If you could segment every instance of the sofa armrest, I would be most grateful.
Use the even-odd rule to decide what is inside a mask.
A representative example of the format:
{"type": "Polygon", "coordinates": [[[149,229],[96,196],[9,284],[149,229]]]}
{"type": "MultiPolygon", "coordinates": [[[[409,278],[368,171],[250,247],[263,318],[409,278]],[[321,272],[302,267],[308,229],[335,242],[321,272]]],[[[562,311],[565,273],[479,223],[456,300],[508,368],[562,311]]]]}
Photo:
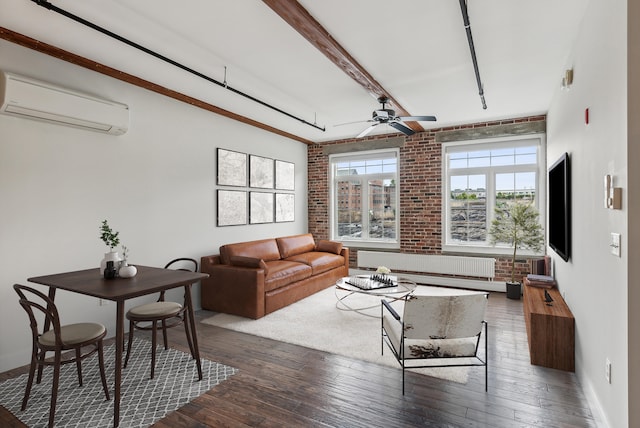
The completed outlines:
{"type": "Polygon", "coordinates": [[[345,275],[348,275],[349,267],[349,248],[347,247],[343,247],[340,254],[345,260],[345,266],[347,270],[347,274],[345,275]]]}
{"type": "Polygon", "coordinates": [[[221,264],[218,256],[208,256],[201,259],[201,272],[208,273],[209,277],[201,280],[201,303],[203,308],[211,311],[227,313],[255,319],[264,316],[265,306],[265,294],[264,287],[265,273],[264,269],[243,267],[221,264]]]}
{"type": "Polygon", "coordinates": [[[200,264],[201,268],[201,272],[205,272],[207,271],[205,270],[214,265],[218,265],[222,263],[220,255],[215,254],[217,255],[213,255],[205,256],[201,257],[201,262],[200,264]]]}

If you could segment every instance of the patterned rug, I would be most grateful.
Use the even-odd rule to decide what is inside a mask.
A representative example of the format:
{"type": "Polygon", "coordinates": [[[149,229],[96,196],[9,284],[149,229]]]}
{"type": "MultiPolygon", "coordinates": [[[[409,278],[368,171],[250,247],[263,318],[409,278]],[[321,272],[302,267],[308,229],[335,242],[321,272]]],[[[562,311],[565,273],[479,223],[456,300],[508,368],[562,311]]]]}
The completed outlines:
{"type": "MultiPolygon", "coordinates": [[[[147,427],[237,373],[237,369],[204,359],[202,361],[203,381],[197,381],[197,369],[191,355],[174,349],[165,350],[162,345],[157,347],[155,377],[150,380],[150,341],[134,338],[134,344],[128,366],[123,371],[120,414],[120,427],[147,427]]],[[[83,387],[79,387],[75,364],[69,364],[62,367],[57,401],[55,427],[113,427],[113,385],[115,344],[104,348],[105,367],[111,400],[106,402],[99,374],[97,355],[92,356],[83,361],[83,387]]],[[[0,383],[0,403],[30,427],[47,427],[53,372],[53,367],[45,367],[41,384],[34,383],[26,410],[22,412],[20,408],[27,381],[27,374],[0,383]]]]}

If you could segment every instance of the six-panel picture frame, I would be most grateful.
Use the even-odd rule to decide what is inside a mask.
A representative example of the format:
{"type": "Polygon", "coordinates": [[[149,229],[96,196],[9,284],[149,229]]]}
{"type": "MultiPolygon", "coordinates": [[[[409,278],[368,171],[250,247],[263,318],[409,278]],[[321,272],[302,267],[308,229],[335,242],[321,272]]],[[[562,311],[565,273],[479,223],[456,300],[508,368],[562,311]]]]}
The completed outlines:
{"type": "Polygon", "coordinates": [[[295,182],[295,163],[225,149],[217,148],[217,226],[226,226],[280,222],[293,222],[295,218],[295,182]]]}

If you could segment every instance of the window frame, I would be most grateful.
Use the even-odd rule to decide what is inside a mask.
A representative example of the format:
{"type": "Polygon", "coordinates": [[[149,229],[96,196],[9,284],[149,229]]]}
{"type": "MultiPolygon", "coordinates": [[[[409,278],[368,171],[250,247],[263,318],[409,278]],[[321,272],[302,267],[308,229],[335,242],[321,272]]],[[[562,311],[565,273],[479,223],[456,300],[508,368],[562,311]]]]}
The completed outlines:
{"type": "MultiPolygon", "coordinates": [[[[329,194],[329,233],[330,239],[340,242],[348,246],[358,248],[400,249],[400,148],[380,149],[342,153],[329,155],[328,170],[329,194]],[[396,211],[394,226],[395,230],[395,240],[380,238],[356,239],[344,239],[337,234],[337,217],[339,207],[336,198],[336,185],[338,181],[345,181],[343,177],[358,177],[362,191],[360,200],[366,202],[367,206],[361,206],[363,214],[369,210],[369,182],[370,178],[382,179],[392,179],[395,183],[394,203],[396,211]],[[370,160],[389,157],[394,156],[397,165],[395,173],[380,173],[346,176],[340,176],[336,174],[336,165],[341,162],[363,160],[370,160]]],[[[362,230],[368,230],[368,216],[363,215],[362,230]]]]}
{"type": "MultiPolygon", "coordinates": [[[[532,167],[528,165],[515,165],[461,168],[453,170],[461,175],[486,174],[486,204],[487,232],[495,216],[496,192],[496,174],[503,173],[535,171],[537,175],[536,182],[535,205],[540,215],[539,220],[542,227],[546,231],[546,138],[544,133],[515,136],[451,142],[442,144],[442,251],[450,253],[488,254],[500,256],[513,254],[513,247],[498,244],[494,246],[490,244],[488,234],[484,242],[475,242],[471,243],[455,242],[451,240],[450,201],[450,178],[452,174],[448,167],[448,157],[450,153],[500,148],[529,146],[533,144],[537,147],[536,166],[532,167]]],[[[518,254],[524,256],[538,256],[544,254],[545,245],[540,255],[530,250],[519,249],[518,254]]]]}

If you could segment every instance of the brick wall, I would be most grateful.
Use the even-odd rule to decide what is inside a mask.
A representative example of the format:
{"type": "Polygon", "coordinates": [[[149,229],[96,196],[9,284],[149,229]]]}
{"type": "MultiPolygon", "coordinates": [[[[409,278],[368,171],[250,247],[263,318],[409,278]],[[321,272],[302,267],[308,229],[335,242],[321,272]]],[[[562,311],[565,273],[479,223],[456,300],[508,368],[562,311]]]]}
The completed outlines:
{"type": "MultiPolygon", "coordinates": [[[[441,228],[442,184],[441,143],[436,141],[436,135],[441,132],[480,128],[484,131],[512,124],[531,122],[542,122],[546,120],[545,116],[529,117],[457,126],[425,131],[406,138],[403,146],[400,150],[400,251],[406,253],[441,254],[442,234],[441,228]]],[[[308,146],[308,193],[309,231],[317,238],[325,239],[329,237],[328,156],[322,153],[325,146],[380,140],[389,136],[374,136],[363,139],[349,139],[308,146]]],[[[500,256],[496,265],[496,280],[510,280],[510,258],[500,256]]],[[[517,276],[521,277],[529,272],[529,264],[524,259],[516,263],[517,276]]],[[[350,267],[357,267],[357,248],[351,247],[350,267]]]]}

